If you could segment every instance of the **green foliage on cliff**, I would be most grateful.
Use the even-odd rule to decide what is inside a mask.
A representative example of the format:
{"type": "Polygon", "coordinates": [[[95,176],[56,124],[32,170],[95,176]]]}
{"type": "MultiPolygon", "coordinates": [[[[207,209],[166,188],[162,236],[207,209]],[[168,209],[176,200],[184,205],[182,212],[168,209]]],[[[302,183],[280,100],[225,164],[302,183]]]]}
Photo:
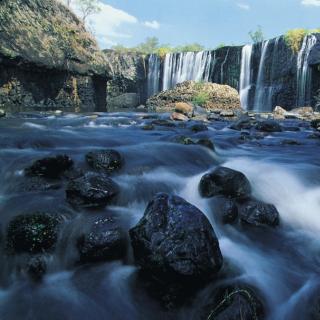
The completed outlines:
{"type": "Polygon", "coordinates": [[[51,68],[62,69],[78,73],[82,73],[105,74],[105,60],[104,56],[100,51],[92,35],[87,32],[82,22],[70,11],[62,4],[54,0],[1,0],[0,5],[0,54],[9,59],[18,59],[26,63],[30,63],[51,68]]]}
{"type": "Polygon", "coordinates": [[[253,43],[256,43],[264,41],[264,35],[262,29],[262,28],[263,27],[259,26],[258,25],[257,30],[253,31],[251,31],[250,30],[249,35],[253,43]]]}
{"type": "Polygon", "coordinates": [[[134,52],[142,54],[157,54],[162,57],[168,53],[181,52],[196,52],[201,51],[206,49],[203,46],[197,43],[193,43],[180,46],[173,47],[167,44],[160,44],[158,38],[154,37],[146,38],[146,41],[140,44],[135,47],[128,48],[121,45],[112,46],[112,50],[118,51],[119,53],[123,53],[134,52]]]}
{"type": "Polygon", "coordinates": [[[320,33],[320,29],[309,30],[305,29],[291,29],[293,30],[289,30],[285,35],[285,40],[287,45],[291,48],[293,52],[298,53],[301,47],[304,37],[310,34],[316,33],[320,33]]]}

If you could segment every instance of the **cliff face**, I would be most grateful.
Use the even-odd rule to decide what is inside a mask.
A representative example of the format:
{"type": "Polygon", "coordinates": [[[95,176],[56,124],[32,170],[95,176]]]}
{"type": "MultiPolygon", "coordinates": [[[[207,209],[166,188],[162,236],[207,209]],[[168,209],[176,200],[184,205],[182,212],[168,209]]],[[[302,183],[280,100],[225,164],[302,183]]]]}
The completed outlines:
{"type": "Polygon", "coordinates": [[[41,110],[48,110],[61,109],[69,111],[83,111],[106,110],[106,99],[105,88],[107,80],[110,76],[104,56],[99,50],[95,41],[76,16],[60,3],[54,0],[1,0],[0,6],[0,107],[10,111],[41,110]]]}
{"type": "Polygon", "coordinates": [[[147,69],[145,56],[141,54],[131,53],[127,53],[121,54],[111,50],[104,51],[112,79],[113,80],[108,81],[107,90],[107,98],[108,110],[114,110],[124,108],[133,108],[145,102],[146,98],[146,93],[147,69]]]}

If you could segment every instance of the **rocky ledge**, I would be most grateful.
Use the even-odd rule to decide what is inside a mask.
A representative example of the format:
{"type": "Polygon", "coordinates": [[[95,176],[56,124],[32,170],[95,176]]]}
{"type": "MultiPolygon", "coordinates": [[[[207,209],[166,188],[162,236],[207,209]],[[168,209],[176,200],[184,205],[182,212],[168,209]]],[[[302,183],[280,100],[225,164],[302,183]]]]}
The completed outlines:
{"type": "Polygon", "coordinates": [[[192,103],[196,105],[200,105],[205,109],[210,111],[221,110],[241,110],[239,94],[236,89],[234,89],[227,85],[223,85],[212,83],[198,83],[194,81],[186,81],[180,84],[179,84],[173,89],[162,92],[148,99],[147,104],[148,109],[157,112],[166,112],[175,111],[175,102],[181,102],[192,103]]]}

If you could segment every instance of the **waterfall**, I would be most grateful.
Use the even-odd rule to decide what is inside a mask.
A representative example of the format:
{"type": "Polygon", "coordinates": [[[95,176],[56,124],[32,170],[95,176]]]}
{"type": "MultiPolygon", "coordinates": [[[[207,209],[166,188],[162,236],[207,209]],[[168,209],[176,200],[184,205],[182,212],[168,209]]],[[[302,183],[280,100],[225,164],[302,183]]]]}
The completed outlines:
{"type": "Polygon", "coordinates": [[[152,54],[149,56],[148,63],[148,70],[147,87],[148,97],[158,93],[160,88],[159,89],[160,77],[160,59],[158,55],[156,54],[152,54]]]}
{"type": "Polygon", "coordinates": [[[311,69],[308,64],[308,58],[313,47],[317,43],[317,38],[313,35],[309,35],[304,38],[303,43],[298,55],[297,64],[297,98],[296,102],[297,106],[305,106],[310,103],[311,88],[311,69]]]}
{"type": "Polygon", "coordinates": [[[251,86],[251,59],[252,55],[253,47],[252,45],[247,45],[242,48],[241,66],[240,83],[240,95],[241,105],[243,109],[247,110],[248,108],[249,97],[249,93],[251,86]]]}
{"type": "Polygon", "coordinates": [[[258,74],[256,85],[255,95],[254,102],[254,110],[259,112],[264,111],[269,111],[270,107],[266,105],[266,102],[271,99],[269,99],[270,92],[272,92],[272,87],[269,87],[265,85],[265,71],[266,65],[265,61],[266,59],[266,55],[270,41],[269,40],[262,43],[261,53],[259,65],[258,74]]]}
{"type": "Polygon", "coordinates": [[[223,84],[224,82],[224,67],[227,61],[229,55],[230,49],[231,48],[228,48],[225,58],[222,64],[221,65],[221,70],[220,75],[221,73],[220,79],[220,83],[223,84]]]}
{"type": "Polygon", "coordinates": [[[202,81],[208,81],[210,76],[210,69],[212,60],[211,51],[202,51],[200,52],[192,52],[174,53],[170,53],[165,56],[164,64],[163,79],[163,90],[167,90],[174,87],[177,84],[183,82],[187,80],[202,81]]]}

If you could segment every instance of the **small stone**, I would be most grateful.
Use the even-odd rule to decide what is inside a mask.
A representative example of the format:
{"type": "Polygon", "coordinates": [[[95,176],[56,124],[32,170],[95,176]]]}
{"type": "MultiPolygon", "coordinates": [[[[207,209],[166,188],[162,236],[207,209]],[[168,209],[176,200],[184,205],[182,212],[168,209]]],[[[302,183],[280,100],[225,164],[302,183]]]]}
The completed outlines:
{"type": "Polygon", "coordinates": [[[194,124],[196,125],[192,125],[190,128],[192,132],[193,131],[195,133],[206,131],[208,131],[208,127],[206,125],[202,124],[194,124]]]}
{"type": "Polygon", "coordinates": [[[171,114],[170,119],[174,121],[189,121],[189,118],[183,114],[181,113],[175,112],[171,114]]]}
{"type": "Polygon", "coordinates": [[[6,112],[2,109],[0,109],[0,118],[5,117],[6,116],[6,112]]]}
{"type": "Polygon", "coordinates": [[[103,171],[106,173],[111,173],[118,170],[122,167],[123,163],[122,157],[118,151],[110,149],[106,149],[108,150],[101,150],[89,152],[86,156],[86,160],[89,166],[94,169],[96,170],[103,171]]]}

